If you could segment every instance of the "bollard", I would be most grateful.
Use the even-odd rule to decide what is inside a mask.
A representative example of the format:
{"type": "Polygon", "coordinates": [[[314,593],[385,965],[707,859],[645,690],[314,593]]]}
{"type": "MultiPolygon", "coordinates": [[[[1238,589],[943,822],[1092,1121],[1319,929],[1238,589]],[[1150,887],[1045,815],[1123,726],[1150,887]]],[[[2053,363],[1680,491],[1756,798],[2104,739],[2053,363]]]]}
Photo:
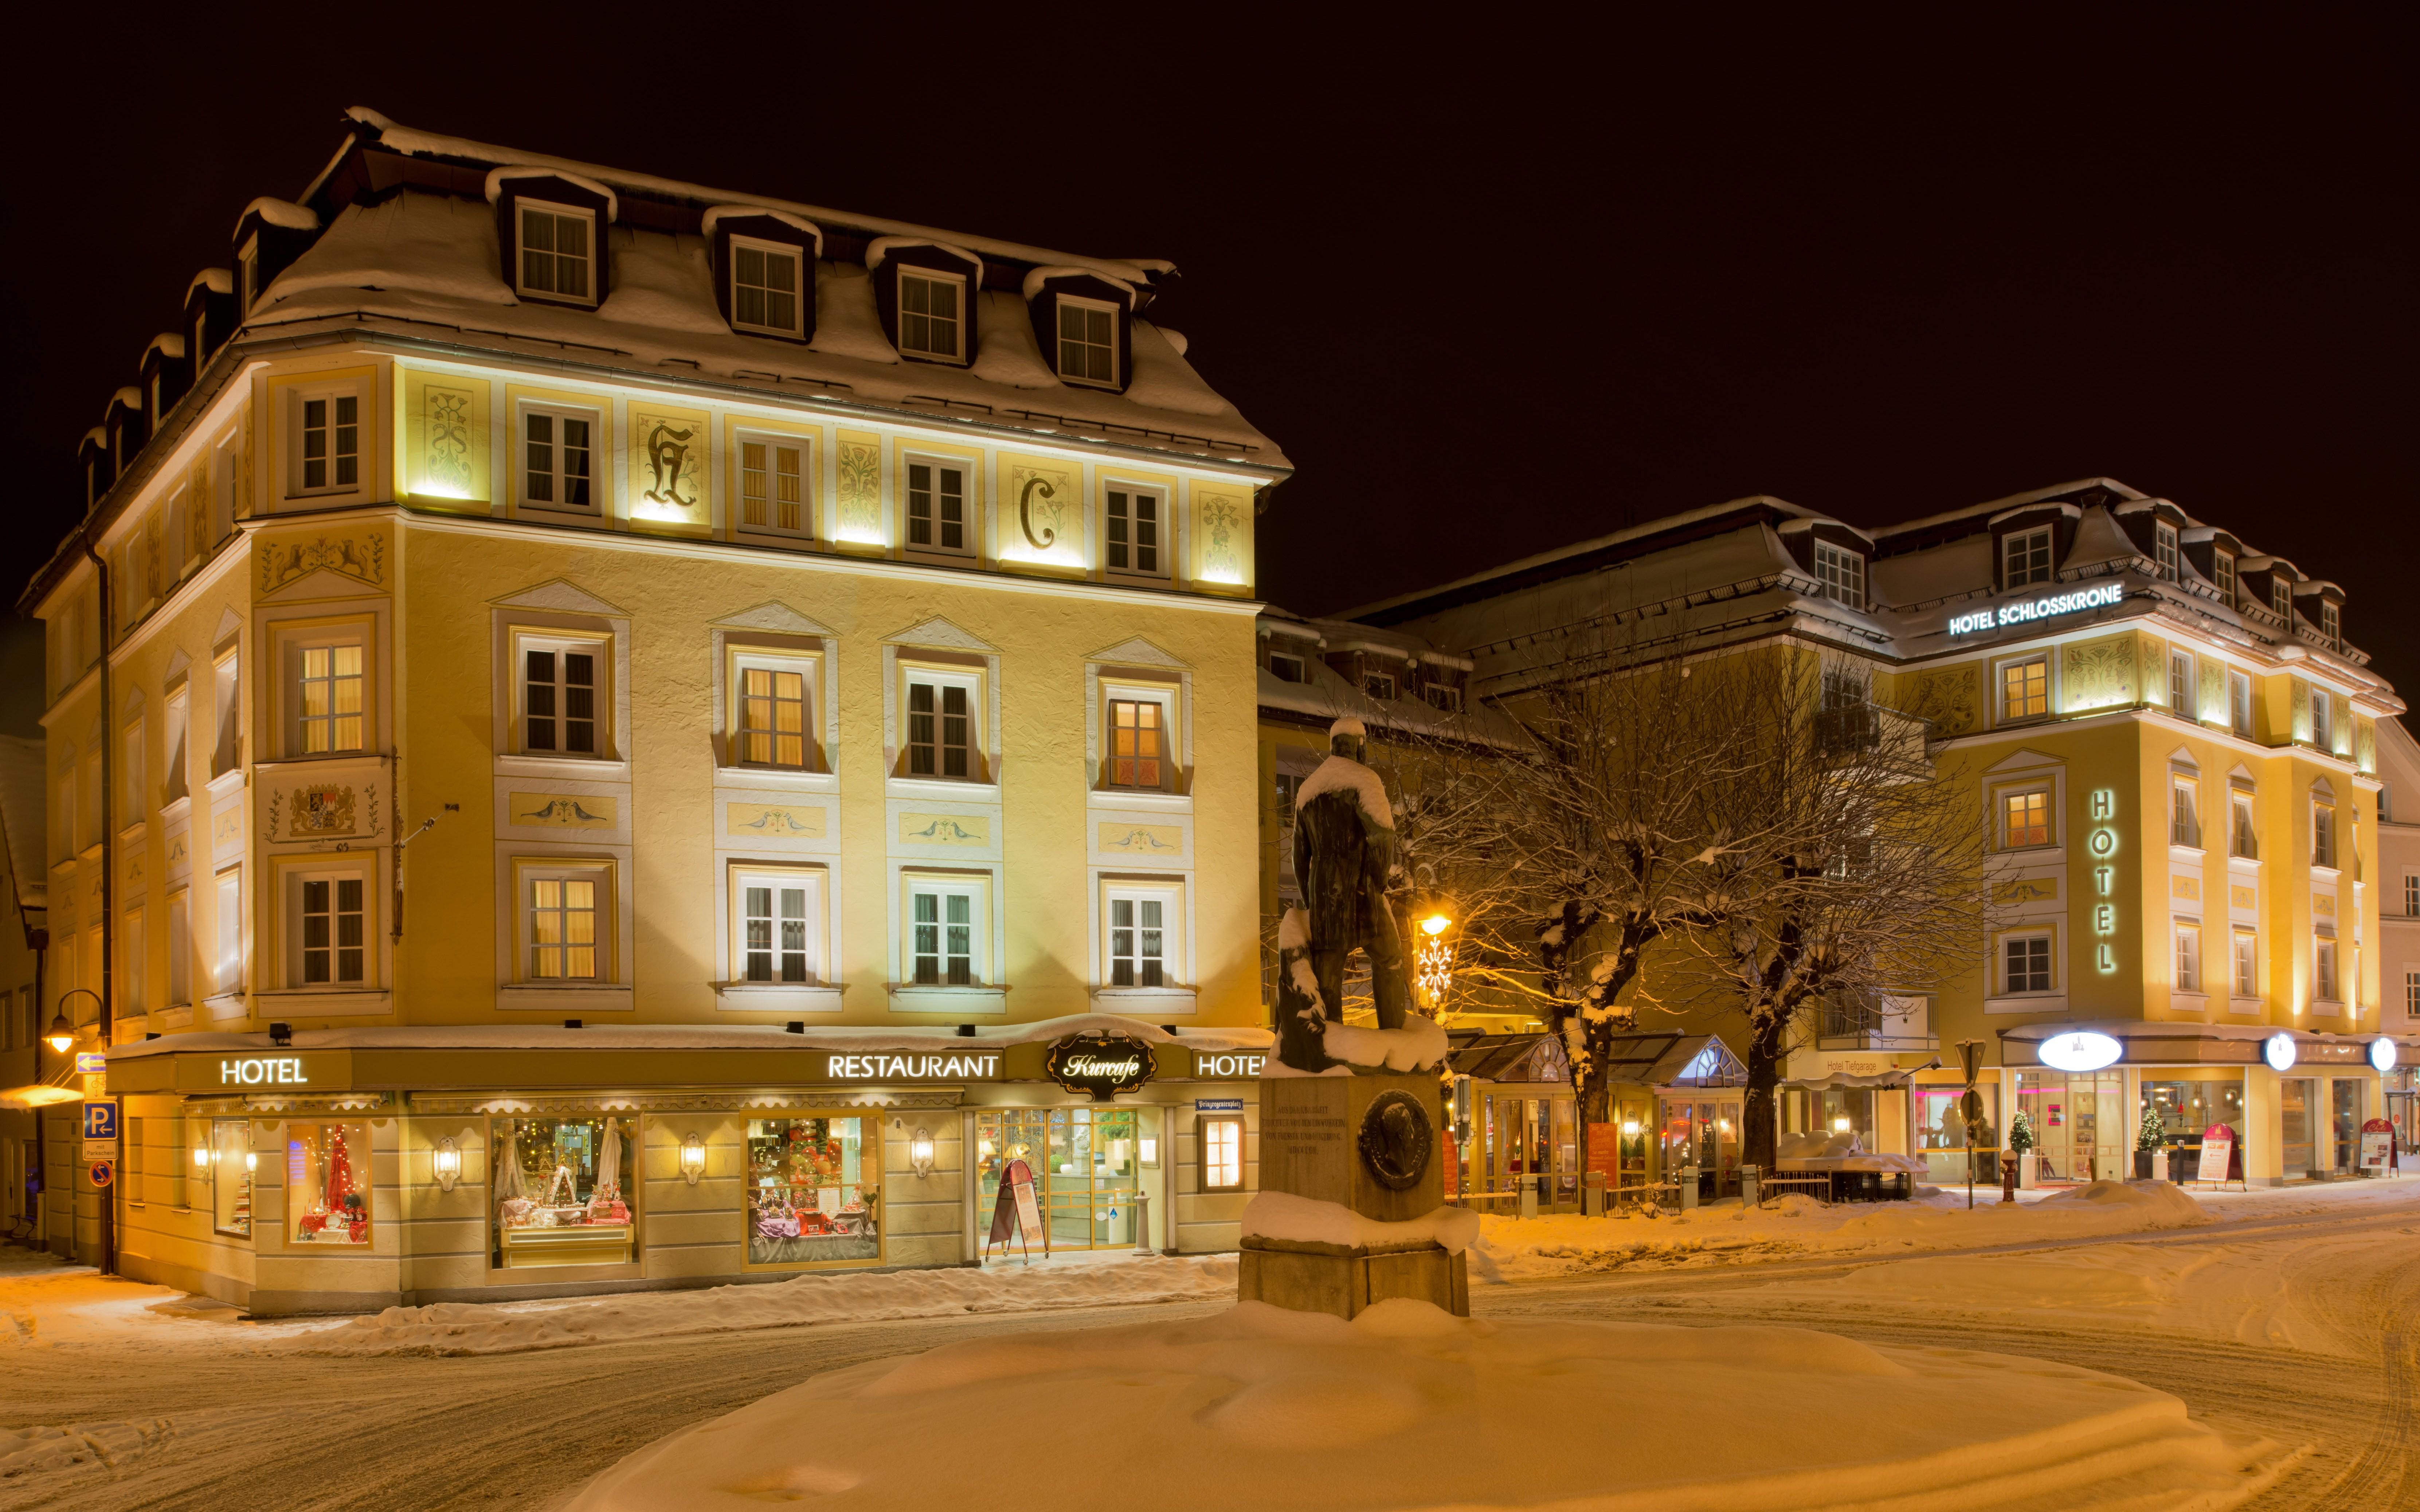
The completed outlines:
{"type": "Polygon", "coordinates": [[[1149,1194],[1138,1192],[1135,1196],[1136,1256],[1150,1256],[1156,1253],[1150,1242],[1149,1194]]]}
{"type": "Polygon", "coordinates": [[[1752,1210],[1760,1205],[1760,1193],[1761,1166],[1746,1163],[1740,1167],[1740,1185],[1744,1209],[1752,1210]]]}
{"type": "Polygon", "coordinates": [[[1699,1167],[1694,1164],[1683,1166],[1680,1173],[1678,1205],[1683,1210],[1694,1210],[1699,1204],[1699,1167]]]}
{"type": "Polygon", "coordinates": [[[2016,1154],[2003,1154],[2002,1159],[2002,1200],[2004,1204],[2014,1204],[2018,1188],[2019,1158],[2016,1154]]]}
{"type": "Polygon", "coordinates": [[[1533,1178],[1525,1178],[1520,1180],[1519,1193],[1519,1217],[1523,1219],[1533,1219],[1538,1216],[1539,1205],[1538,1181],[1533,1178]]]}

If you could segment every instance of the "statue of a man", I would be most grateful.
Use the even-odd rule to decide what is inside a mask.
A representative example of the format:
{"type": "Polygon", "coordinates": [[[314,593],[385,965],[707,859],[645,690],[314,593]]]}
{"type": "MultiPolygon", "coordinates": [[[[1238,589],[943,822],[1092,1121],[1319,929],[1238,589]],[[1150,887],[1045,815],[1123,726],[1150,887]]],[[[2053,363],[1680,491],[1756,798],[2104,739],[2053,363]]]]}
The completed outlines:
{"type": "Polygon", "coordinates": [[[1294,863],[1303,899],[1299,942],[1281,937],[1281,952],[1307,961],[1319,995],[1316,1005],[1307,1002],[1291,959],[1283,963],[1280,995],[1280,1060],[1299,1070],[1319,1071],[1329,1065],[1311,1025],[1294,1022],[1306,1017],[1339,1022],[1347,955],[1357,947],[1369,954],[1377,1018],[1381,1028],[1401,1028],[1409,1013],[1409,995],[1401,936],[1385,894],[1399,851],[1383,779],[1363,763],[1365,730],[1359,719],[1336,719],[1330,730],[1331,754],[1300,787],[1296,798],[1294,863]]]}

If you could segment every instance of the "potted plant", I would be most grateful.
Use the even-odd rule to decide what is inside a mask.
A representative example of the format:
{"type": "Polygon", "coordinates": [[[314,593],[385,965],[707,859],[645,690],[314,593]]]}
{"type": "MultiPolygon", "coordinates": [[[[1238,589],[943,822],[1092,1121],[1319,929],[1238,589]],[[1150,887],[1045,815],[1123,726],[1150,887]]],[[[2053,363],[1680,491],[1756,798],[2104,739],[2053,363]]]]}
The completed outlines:
{"type": "Polygon", "coordinates": [[[2030,1115],[2022,1109],[2012,1116],[2009,1130],[2009,1147],[2019,1157],[2019,1189],[2033,1189],[2037,1183],[2037,1160],[2033,1151],[2039,1140],[2030,1115]]]}
{"type": "Polygon", "coordinates": [[[2134,1159],[2134,1175],[2137,1180],[2148,1180],[2155,1177],[2155,1164],[2165,1142],[2164,1123],[2154,1107],[2145,1106],[2138,1129],[2134,1159]]]}

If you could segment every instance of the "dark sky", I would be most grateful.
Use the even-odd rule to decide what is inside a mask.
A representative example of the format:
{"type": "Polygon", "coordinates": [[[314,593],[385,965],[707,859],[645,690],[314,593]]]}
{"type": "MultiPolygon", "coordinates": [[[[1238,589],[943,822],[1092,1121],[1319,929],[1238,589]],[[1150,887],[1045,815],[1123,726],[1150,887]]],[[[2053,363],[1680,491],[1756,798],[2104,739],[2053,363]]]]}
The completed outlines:
{"type": "Polygon", "coordinates": [[[2420,688],[2415,551],[2415,61],[2398,12],[2137,6],[2076,11],[1729,8],[1696,35],[1466,8],[1362,10],[1350,35],[1308,32],[1315,9],[1183,11],[1166,23],[1045,8],[822,8],[733,35],[734,10],[583,8],[541,26],[536,8],[403,15],[328,8],[199,9],[189,27],[101,6],[19,39],[11,140],[21,184],[7,255],[17,300],[18,527],[1,569],[20,583],[77,514],[74,448],[202,265],[225,265],[233,220],[254,194],[295,195],[338,145],[343,107],[365,102],[406,123],[574,158],[1096,255],[1172,257],[1187,276],[1157,312],[1191,338],[1193,360],[1298,466],[1262,524],[1264,596],[1312,612],[1366,601],[1630,522],[1760,490],[1873,525],[2094,473],[2119,477],[2347,588],[2349,634],[2405,689],[2420,688]]]}

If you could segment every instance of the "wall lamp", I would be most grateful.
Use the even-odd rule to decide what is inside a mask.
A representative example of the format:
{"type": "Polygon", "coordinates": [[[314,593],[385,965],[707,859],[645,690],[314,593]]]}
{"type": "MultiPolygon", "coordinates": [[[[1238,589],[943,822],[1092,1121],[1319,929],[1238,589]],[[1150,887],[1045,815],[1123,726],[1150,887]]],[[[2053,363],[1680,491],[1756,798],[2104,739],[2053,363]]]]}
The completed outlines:
{"type": "Polygon", "coordinates": [[[461,1173],[462,1160],[458,1141],[451,1135],[440,1140],[432,1154],[432,1165],[435,1180],[442,1191],[451,1193],[461,1173]]]}
{"type": "Polygon", "coordinates": [[[916,1175],[920,1180],[928,1177],[936,1165],[936,1147],[934,1137],[927,1128],[920,1126],[910,1137],[908,1144],[909,1160],[916,1175]]]}
{"type": "Polygon", "coordinates": [[[692,1131],[682,1138],[679,1161],[682,1177],[689,1185],[695,1186],[703,1176],[706,1166],[706,1149],[702,1136],[692,1131]]]}

